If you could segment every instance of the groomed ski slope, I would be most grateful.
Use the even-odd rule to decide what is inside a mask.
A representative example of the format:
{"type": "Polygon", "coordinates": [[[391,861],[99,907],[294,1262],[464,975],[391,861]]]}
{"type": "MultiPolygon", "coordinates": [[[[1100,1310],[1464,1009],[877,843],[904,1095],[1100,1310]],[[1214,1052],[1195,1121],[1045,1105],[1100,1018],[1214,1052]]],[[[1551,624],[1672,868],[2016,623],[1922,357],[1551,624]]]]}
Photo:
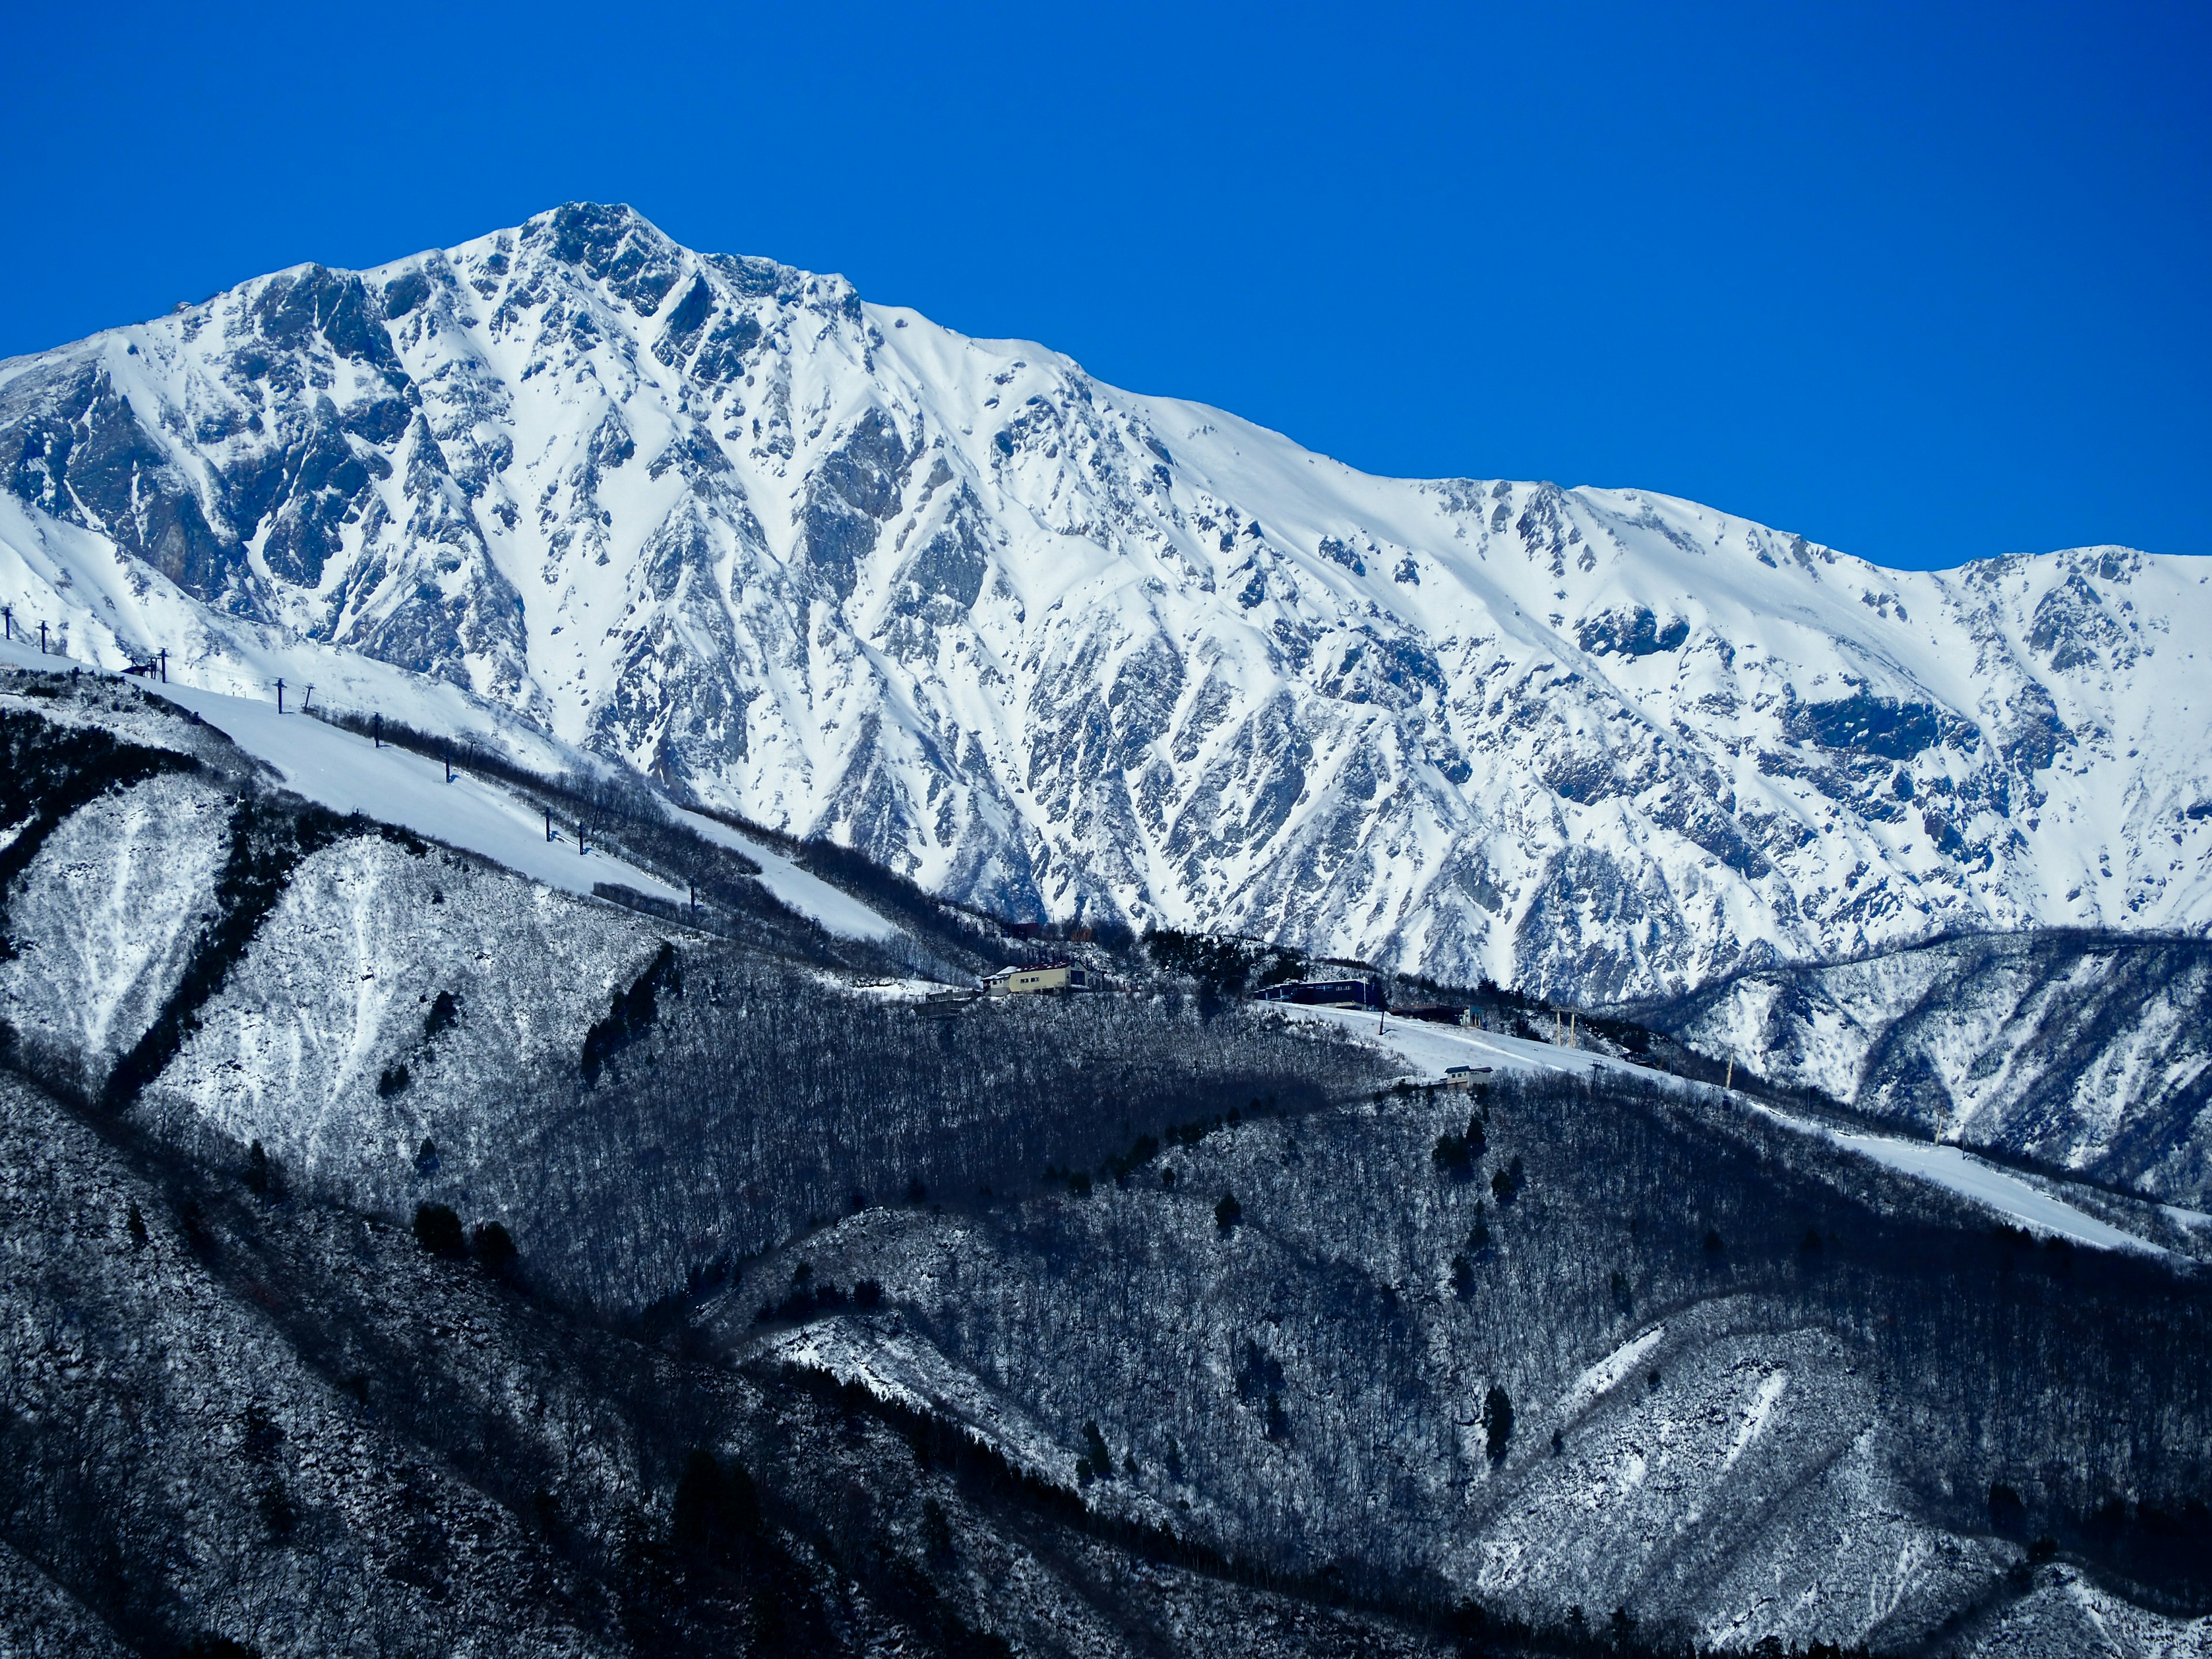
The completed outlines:
{"type": "MultiPolygon", "coordinates": [[[[1872,1133],[1836,1130],[1746,1099],[1746,1105],[1804,1133],[1820,1135],[1844,1148],[1902,1173],[1967,1198],[2029,1231],[2096,1248],[2169,1255],[2163,1248],[2075,1208],[2031,1183],[1952,1146],[1937,1146],[1872,1133]]],[[[1698,1087],[1616,1059],[1484,1031],[1378,1018],[1371,1012],[1316,1008],[1286,1009],[1297,1017],[1329,1020],[1420,1068],[1425,1077],[1440,1079],[1452,1066],[1471,1066],[1528,1073],[1549,1072],[1580,1076],[1596,1069],[1677,1087],[1698,1087]]]]}
{"type": "MultiPolygon", "coordinates": [[[[369,740],[293,710],[279,715],[275,703],[157,682],[143,690],[193,714],[275,772],[289,789],[336,812],[361,814],[472,852],[561,890],[588,896],[595,882],[613,882],[678,901],[687,897],[685,891],[623,860],[592,849],[579,854],[573,827],[555,827],[559,840],[548,842],[542,814],[495,782],[460,771],[447,784],[441,763],[397,747],[375,747],[369,740]]],[[[63,672],[82,665],[17,643],[0,645],[0,659],[15,666],[63,672]]]]}
{"type": "Polygon", "coordinates": [[[881,939],[896,935],[902,929],[848,894],[760,843],[705,815],[678,808],[675,816],[701,836],[738,853],[761,866],[760,883],[784,906],[811,919],[832,934],[851,939],[881,939]]]}
{"type": "MultiPolygon", "coordinates": [[[[291,708],[280,715],[274,702],[176,684],[153,683],[144,690],[192,713],[278,774],[288,788],[335,811],[364,815],[477,854],[556,889],[588,896],[596,882],[611,882],[680,902],[685,890],[627,861],[587,846],[580,854],[574,825],[556,823],[549,842],[543,813],[495,782],[459,769],[448,784],[441,763],[410,750],[384,746],[291,708]]],[[[679,819],[703,837],[742,854],[762,866],[761,884],[781,903],[841,937],[879,939],[898,933],[896,925],[796,864],[711,818],[676,809],[679,819]]],[[[82,665],[14,643],[0,646],[0,661],[53,672],[82,665]]]]}
{"type": "Polygon", "coordinates": [[[687,892],[627,862],[588,847],[580,854],[574,825],[553,827],[556,839],[548,841],[543,814],[496,783],[457,769],[449,784],[441,763],[409,750],[385,746],[294,710],[279,715],[276,705],[173,685],[153,685],[148,690],[191,711],[279,774],[288,788],[333,811],[367,816],[480,854],[551,887],[587,896],[596,882],[613,882],[673,900],[686,900],[687,892]]]}

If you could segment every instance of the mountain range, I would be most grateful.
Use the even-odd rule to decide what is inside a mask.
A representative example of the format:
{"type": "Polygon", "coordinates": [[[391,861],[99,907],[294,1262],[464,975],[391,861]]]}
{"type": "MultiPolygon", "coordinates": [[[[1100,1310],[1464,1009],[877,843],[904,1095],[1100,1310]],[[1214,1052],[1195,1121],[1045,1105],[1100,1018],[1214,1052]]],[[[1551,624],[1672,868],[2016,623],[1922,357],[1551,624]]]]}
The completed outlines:
{"type": "Polygon", "coordinates": [[[2209,562],[2102,547],[1899,573],[1695,504],[1638,489],[1369,477],[1215,409],[1113,389],[1038,344],[969,338],[787,264],[688,251],[629,209],[573,204],[473,241],[358,272],[304,265],[0,368],[0,580],[15,628],[113,667],[163,653],[173,679],[266,697],[283,676],[344,713],[434,707],[459,728],[618,763],[681,801],[854,848],[934,893],[1003,915],[1234,933],[1470,985],[1480,978],[1587,1006],[1652,1001],[1778,965],[1863,956],[1948,936],[2064,927],[2195,935],[2212,919],[2212,659],[2197,653],[2212,615],[2209,562]]]}

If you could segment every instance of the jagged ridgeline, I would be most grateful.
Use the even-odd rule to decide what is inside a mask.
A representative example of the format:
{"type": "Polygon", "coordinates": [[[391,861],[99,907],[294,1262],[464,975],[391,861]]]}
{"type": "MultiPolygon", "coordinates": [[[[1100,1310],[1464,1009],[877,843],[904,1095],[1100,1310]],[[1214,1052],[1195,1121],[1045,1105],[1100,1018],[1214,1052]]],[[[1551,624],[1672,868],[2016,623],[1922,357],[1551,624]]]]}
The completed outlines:
{"type": "Polygon", "coordinates": [[[306,264],[0,368],[0,530],[16,613],[110,666],[164,647],[196,685],[349,678],[394,705],[465,690],[483,718],[614,759],[676,794],[794,836],[836,840],[939,896],[1007,915],[1222,933],[1589,1004],[1671,996],[1735,971],[1919,943],[1936,932],[2054,926],[2192,930],[2212,920],[2212,657],[2191,646],[2212,617],[2200,562],[2105,546],[1900,573],[1699,505],[1640,489],[1366,476],[1217,409],[1117,390],[1042,344],[964,337],[828,275],[680,246],[629,208],[572,202],[510,228],[356,272],[306,264]]]}

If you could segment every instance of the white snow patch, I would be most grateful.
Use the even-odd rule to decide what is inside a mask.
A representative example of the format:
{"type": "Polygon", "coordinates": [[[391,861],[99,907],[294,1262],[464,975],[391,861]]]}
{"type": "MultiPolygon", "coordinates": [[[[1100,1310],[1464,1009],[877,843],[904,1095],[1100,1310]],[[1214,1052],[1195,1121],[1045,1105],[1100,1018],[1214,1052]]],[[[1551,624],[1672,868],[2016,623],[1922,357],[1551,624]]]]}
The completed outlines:
{"type": "Polygon", "coordinates": [[[1774,1409],[1789,1384],[1790,1376],[1786,1370],[1771,1373],[1761,1381],[1747,1413],[1721,1465],[1723,1470],[1732,1467],[1752,1442],[1764,1432],[1772,1417],[1774,1409]]]}
{"type": "Polygon", "coordinates": [[[1658,1074],[1591,1053],[1500,1035],[1482,1030],[1377,1016],[1374,1011],[1273,1005],[1291,1018],[1323,1021],[1339,1025],[1351,1036],[1370,1039],[1421,1068],[1429,1078],[1440,1080],[1451,1066],[1469,1066],[1525,1072],[1553,1071],[1581,1074],[1595,1066],[1605,1066],[1647,1079],[1658,1074]]]}
{"type": "Polygon", "coordinates": [[[2081,1212],[2014,1176],[1981,1161],[1956,1146],[1931,1145],[1868,1133],[1827,1129],[1831,1139],[1883,1164],[1972,1199],[2032,1231],[2102,1249],[2131,1250],[2161,1255],[2169,1254],[2158,1245],[2081,1212]]]}
{"type": "Polygon", "coordinates": [[[1563,1396],[1560,1407],[1565,1414],[1572,1415],[1613,1389],[1654,1350],[1664,1335],[1665,1327],[1661,1324],[1625,1343],[1584,1371],[1563,1396]]]}

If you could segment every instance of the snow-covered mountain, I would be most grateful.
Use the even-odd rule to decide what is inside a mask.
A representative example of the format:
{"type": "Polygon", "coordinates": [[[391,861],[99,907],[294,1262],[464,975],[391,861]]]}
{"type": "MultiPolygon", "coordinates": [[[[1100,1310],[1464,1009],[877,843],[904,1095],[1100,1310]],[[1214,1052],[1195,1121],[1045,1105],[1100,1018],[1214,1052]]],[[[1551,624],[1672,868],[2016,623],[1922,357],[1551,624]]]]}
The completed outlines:
{"type": "Polygon", "coordinates": [[[1036,344],[969,339],[774,261],[692,253],[626,209],[573,204],[478,240],[359,273],[297,267],[153,321],[0,366],[0,597],[76,654],[112,663],[166,647],[173,676],[230,690],[362,656],[461,688],[510,721],[630,763],[684,797],[854,846],[936,890],[1004,911],[1234,930],[1464,980],[1478,975],[1592,1003],[1669,994],[1760,963],[1855,953],[1950,931],[2054,924],[2197,930],[2212,917],[2212,671],[2192,648],[2212,615],[2207,562],[2103,548],[1899,574],[1692,504],[1635,490],[1370,477],[1214,409],[1111,389],[1036,344]]]}

